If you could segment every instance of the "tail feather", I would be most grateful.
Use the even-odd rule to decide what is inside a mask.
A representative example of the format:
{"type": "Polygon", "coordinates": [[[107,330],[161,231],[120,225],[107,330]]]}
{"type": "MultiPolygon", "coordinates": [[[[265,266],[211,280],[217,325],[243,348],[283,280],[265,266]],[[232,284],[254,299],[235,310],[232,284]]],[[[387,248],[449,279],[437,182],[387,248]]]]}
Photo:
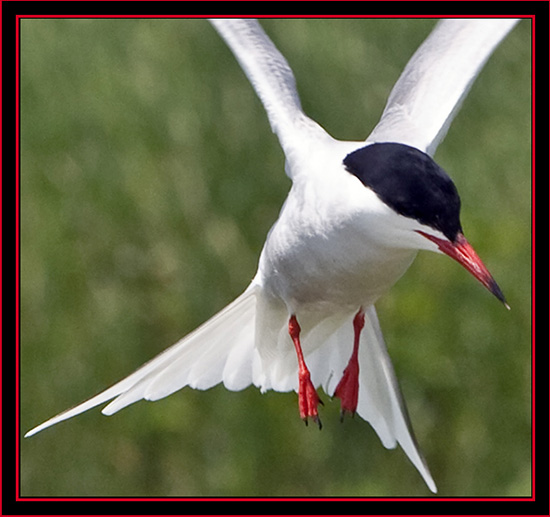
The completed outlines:
{"type": "MultiPolygon", "coordinates": [[[[374,306],[370,306],[365,309],[365,324],[361,334],[359,353],[360,374],[357,414],[372,426],[386,448],[393,449],[399,444],[423,478],[430,490],[435,493],[437,489],[425,460],[417,444],[402,394],[382,334],[374,306]]],[[[352,321],[355,315],[352,311],[345,318],[341,315],[334,318],[325,326],[312,329],[309,335],[305,337],[306,347],[308,338],[322,344],[307,353],[305,358],[312,375],[312,380],[315,386],[321,386],[328,396],[332,397],[351,355],[354,334],[352,321]]]]}
{"type": "Polygon", "coordinates": [[[201,389],[206,389],[222,382],[230,389],[243,389],[253,381],[253,371],[259,370],[254,352],[254,331],[256,292],[256,286],[251,286],[237,299],[204,324],[137,370],[132,374],[106,390],[77,406],[61,413],[29,431],[25,436],[29,437],[55,424],[68,419],[110,400],[115,399],[102,410],[103,414],[110,415],[141,399],[158,400],[188,385],[201,389]]]}
{"type": "MultiPolygon", "coordinates": [[[[287,317],[284,308],[268,303],[257,285],[253,284],[241,296],[196,330],[121,381],[87,401],[52,418],[28,432],[25,436],[30,436],[46,428],[111,400],[102,412],[110,415],[141,399],[154,401],[165,397],[186,386],[198,389],[207,389],[221,382],[230,390],[241,390],[252,383],[264,390],[289,391],[298,389],[297,361],[295,352],[287,331],[287,317]]],[[[426,463],[417,445],[404,402],[382,335],[374,306],[365,308],[365,325],[362,332],[359,350],[360,379],[357,414],[371,424],[386,448],[394,448],[399,443],[432,492],[437,490],[426,463]]],[[[308,325],[308,315],[304,314],[303,350],[315,386],[322,386],[327,395],[332,396],[350,357],[353,340],[353,313],[347,314],[342,313],[324,319],[316,324],[308,325]]]]}
{"type": "Polygon", "coordinates": [[[394,448],[398,442],[410,460],[417,469],[432,492],[438,492],[426,462],[417,444],[405,404],[382,334],[374,306],[369,306],[365,311],[365,326],[361,335],[361,341],[359,351],[360,377],[360,387],[357,413],[372,425],[386,448],[394,448]]]}
{"type": "MultiPolygon", "coordinates": [[[[255,299],[248,291],[220,313],[182,341],[188,349],[187,353],[179,354],[170,365],[164,367],[152,380],[146,392],[146,400],[158,400],[188,385],[195,389],[207,389],[223,381],[225,385],[224,372],[231,373],[226,367],[230,353],[233,362],[237,362],[240,375],[245,377],[245,387],[252,383],[252,375],[251,362],[253,355],[246,353],[254,350],[254,331],[255,299]]],[[[235,379],[228,379],[230,385],[235,379]]],[[[238,384],[244,384],[242,378],[238,384]]]]}
{"type": "Polygon", "coordinates": [[[259,356],[255,348],[255,341],[251,338],[255,330],[247,328],[248,335],[242,335],[241,341],[231,349],[227,358],[222,374],[224,386],[228,389],[234,391],[239,391],[245,388],[251,384],[258,385],[258,376],[261,369],[261,365],[259,356]]]}

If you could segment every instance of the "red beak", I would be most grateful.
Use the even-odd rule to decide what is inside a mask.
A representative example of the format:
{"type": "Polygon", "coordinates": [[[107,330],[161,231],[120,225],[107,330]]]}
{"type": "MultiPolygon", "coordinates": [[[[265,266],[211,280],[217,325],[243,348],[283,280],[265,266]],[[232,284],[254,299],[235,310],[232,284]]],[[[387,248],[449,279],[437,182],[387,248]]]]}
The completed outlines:
{"type": "Polygon", "coordinates": [[[473,248],[468,242],[462,233],[458,233],[454,242],[438,238],[421,231],[416,231],[420,234],[435,243],[443,253],[454,259],[466,269],[478,280],[509,309],[510,308],[506,301],[504,296],[498,285],[473,248]]]}

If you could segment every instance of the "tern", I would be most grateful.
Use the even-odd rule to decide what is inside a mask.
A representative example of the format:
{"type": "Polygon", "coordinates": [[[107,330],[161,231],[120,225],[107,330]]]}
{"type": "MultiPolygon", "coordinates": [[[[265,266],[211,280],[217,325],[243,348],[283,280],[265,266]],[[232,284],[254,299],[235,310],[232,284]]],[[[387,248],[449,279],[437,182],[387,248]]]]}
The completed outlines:
{"type": "Polygon", "coordinates": [[[238,298],[189,335],[105,391],[28,431],[27,437],[107,401],[112,401],[101,411],[108,416],[141,399],[155,401],[186,387],[204,390],[222,382],[229,390],[241,390],[252,384],[264,391],[297,391],[300,417],[307,423],[309,418],[320,426],[318,388],[341,401],[341,417],[357,414],[370,423],[387,449],[400,445],[433,493],[438,490],[417,443],[373,304],[405,273],[420,249],[445,254],[457,261],[508,308],[503,293],[464,235],[460,221],[460,197],[450,177],[432,158],[472,84],[493,51],[519,20],[511,19],[441,19],[409,61],[390,94],[380,121],[365,141],[337,141],[303,112],[291,68],[255,19],[211,19],[212,25],[229,46],[265,107],[272,129],[280,141],[286,159],[285,170],[293,185],[261,252],[258,269],[250,285],[238,298]]]}

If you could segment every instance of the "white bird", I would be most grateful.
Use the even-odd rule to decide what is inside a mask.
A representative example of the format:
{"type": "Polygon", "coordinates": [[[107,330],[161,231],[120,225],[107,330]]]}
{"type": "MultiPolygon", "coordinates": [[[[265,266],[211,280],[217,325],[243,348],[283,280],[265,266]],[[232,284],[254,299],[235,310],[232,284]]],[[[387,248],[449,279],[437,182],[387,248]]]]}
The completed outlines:
{"type": "Polygon", "coordinates": [[[156,401],[186,386],[203,390],[222,382],[229,390],[240,390],[252,384],[264,390],[298,391],[300,416],[307,422],[309,417],[320,425],[317,388],[341,399],[341,415],[356,413],[371,424],[387,449],[399,443],[432,492],[438,491],[417,444],[373,305],[405,272],[420,249],[444,253],[456,260],[507,306],[502,292],[463,234],[459,218],[460,200],[452,180],[431,158],[473,82],[490,54],[519,20],[505,19],[442,19],[408,63],[392,91],[380,121],[365,141],[347,142],[336,140],[303,113],[291,68],[255,19],[214,19],[210,21],[233,52],[261,100],[286,156],[286,171],[293,184],[280,215],[270,231],[260,257],[258,271],[245,292],[199,328],[119,382],[85,402],[54,417],[26,433],[26,437],[112,399],[102,412],[108,416],[141,399],[156,401]]]}

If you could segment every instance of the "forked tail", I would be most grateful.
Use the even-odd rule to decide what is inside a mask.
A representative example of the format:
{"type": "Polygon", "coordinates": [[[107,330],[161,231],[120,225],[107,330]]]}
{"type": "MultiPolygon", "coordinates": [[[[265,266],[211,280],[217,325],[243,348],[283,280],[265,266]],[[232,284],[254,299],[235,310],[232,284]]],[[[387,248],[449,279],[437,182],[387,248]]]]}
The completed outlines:
{"type": "Polygon", "coordinates": [[[259,370],[259,356],[254,349],[256,286],[251,286],[233,302],[194,331],[141,367],[129,376],[111,387],[77,406],[61,413],[29,431],[25,436],[29,437],[55,424],[68,419],[110,400],[115,399],[101,411],[104,415],[110,415],[135,402],[142,399],[154,401],[165,397],[186,386],[198,389],[207,389],[221,382],[230,390],[240,390],[253,383],[253,371],[259,370]]]}
{"type": "MultiPolygon", "coordinates": [[[[197,389],[207,389],[221,382],[230,390],[241,390],[253,383],[264,390],[271,389],[282,391],[297,390],[297,361],[290,339],[286,333],[286,318],[283,311],[266,305],[259,286],[252,284],[243,294],[204,324],[121,381],[83,403],[56,416],[29,431],[25,436],[31,436],[55,424],[73,417],[103,403],[111,401],[101,412],[108,416],[141,399],[153,401],[163,398],[187,386],[197,389]],[[262,332],[262,322],[269,321],[275,326],[270,332],[262,332]]],[[[399,443],[432,492],[437,489],[415,439],[406,408],[381,332],[374,306],[365,308],[365,323],[361,333],[359,351],[359,388],[357,414],[372,425],[385,447],[393,448],[399,443]]],[[[329,396],[333,395],[349,358],[354,337],[352,324],[353,314],[325,319],[312,326],[304,339],[304,355],[316,388],[322,387],[329,396]]]]}
{"type": "Polygon", "coordinates": [[[436,493],[437,489],[426,462],[417,444],[404,400],[382,334],[374,306],[370,306],[365,311],[365,325],[362,332],[359,350],[360,376],[358,405],[357,413],[372,425],[386,448],[394,448],[397,442],[422,476],[425,482],[431,491],[436,493]]]}

